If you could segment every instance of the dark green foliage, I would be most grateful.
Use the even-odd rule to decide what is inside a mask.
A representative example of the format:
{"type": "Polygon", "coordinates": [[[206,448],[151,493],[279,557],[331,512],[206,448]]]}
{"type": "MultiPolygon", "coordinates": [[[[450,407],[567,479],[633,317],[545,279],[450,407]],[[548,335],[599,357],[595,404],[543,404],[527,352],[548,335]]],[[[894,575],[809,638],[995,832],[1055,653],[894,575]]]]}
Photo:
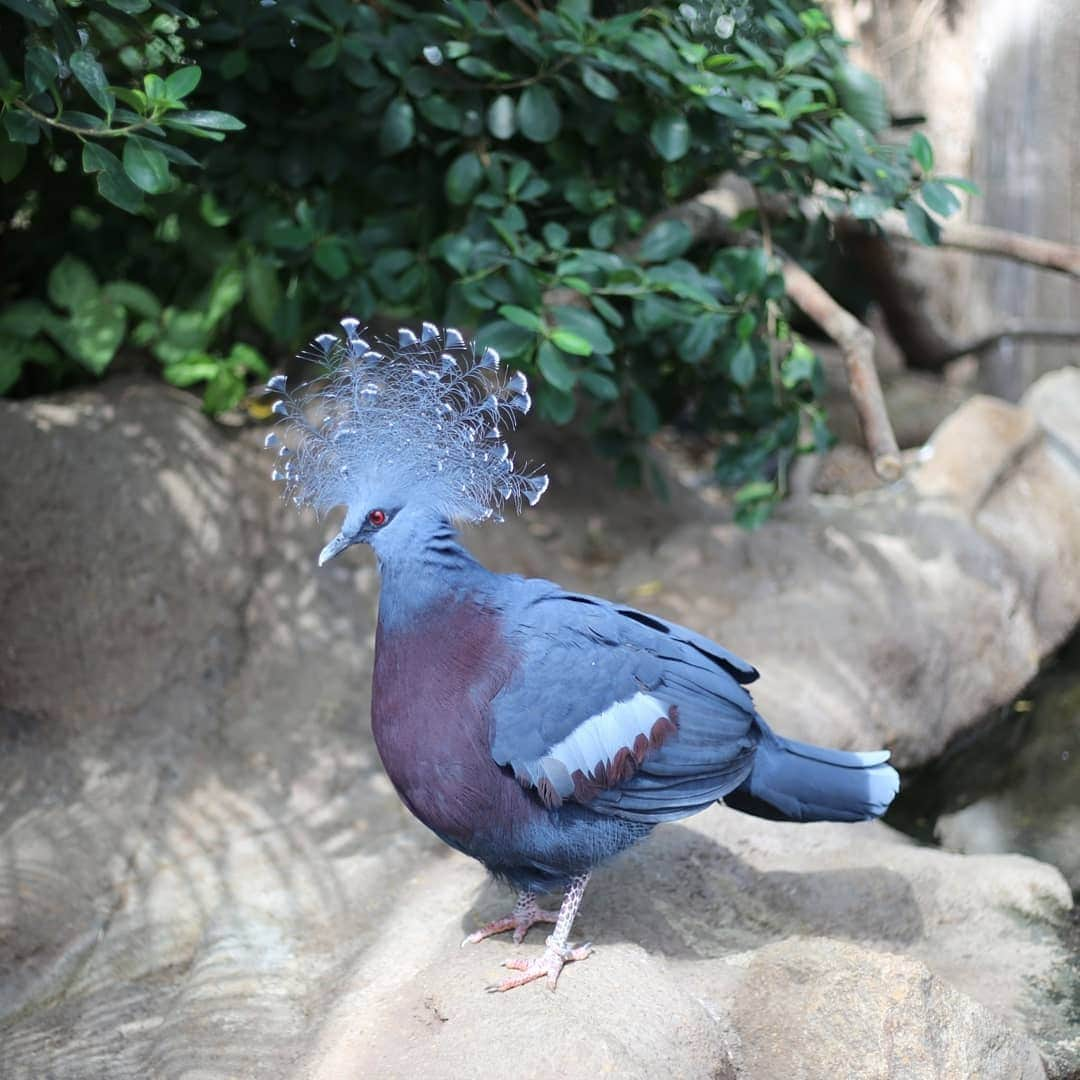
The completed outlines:
{"type": "MultiPolygon", "coordinates": [[[[918,237],[934,242],[937,215],[956,210],[948,179],[932,179],[933,151],[920,134],[907,146],[881,144],[874,133],[888,122],[881,87],[851,66],[825,15],[801,0],[635,6],[457,0],[428,4],[293,0],[262,6],[243,0],[174,4],[158,0],[0,0],[0,172],[6,220],[21,220],[0,301],[0,388],[40,385],[22,365],[102,372],[124,341],[150,349],[174,384],[205,384],[208,410],[232,407],[266,366],[253,346],[284,356],[337,313],[413,323],[423,317],[461,326],[532,374],[540,416],[562,425],[587,405],[601,447],[621,460],[621,475],[635,476],[641,441],[666,421],[724,435],[717,477],[744,488],[737,503],[744,521],[760,520],[780,493],[792,454],[828,437],[818,405],[820,364],[789,329],[782,279],[764,250],[698,245],[686,224],[651,218],[733,169],[763,191],[799,196],[823,185],[862,218],[901,206],[918,237]]],[[[793,199],[791,216],[773,231],[788,250],[813,253],[827,233],[801,217],[793,199]]]]}

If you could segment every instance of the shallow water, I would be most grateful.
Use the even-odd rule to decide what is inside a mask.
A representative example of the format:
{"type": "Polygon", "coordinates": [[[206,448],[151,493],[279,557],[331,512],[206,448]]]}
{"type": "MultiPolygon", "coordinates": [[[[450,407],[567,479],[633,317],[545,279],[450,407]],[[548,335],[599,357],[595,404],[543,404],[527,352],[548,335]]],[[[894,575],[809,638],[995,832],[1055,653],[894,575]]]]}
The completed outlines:
{"type": "Polygon", "coordinates": [[[937,762],[905,776],[900,796],[886,819],[890,824],[926,842],[937,843],[950,850],[974,853],[1018,852],[1059,866],[1080,901],[1080,635],[1075,635],[1018,700],[1000,710],[954,743],[937,762]]]}

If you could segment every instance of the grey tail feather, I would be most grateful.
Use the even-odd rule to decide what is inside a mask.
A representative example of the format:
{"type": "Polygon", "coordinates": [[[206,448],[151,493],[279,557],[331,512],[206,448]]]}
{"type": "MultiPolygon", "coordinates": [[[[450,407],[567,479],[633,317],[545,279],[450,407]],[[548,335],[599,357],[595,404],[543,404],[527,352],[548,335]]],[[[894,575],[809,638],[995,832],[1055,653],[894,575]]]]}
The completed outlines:
{"type": "Polygon", "coordinates": [[[778,736],[763,724],[764,736],[758,747],[751,773],[741,785],[724,798],[724,802],[735,809],[757,816],[774,820],[809,822],[818,821],[856,821],[874,819],[884,813],[899,790],[899,777],[895,769],[888,765],[889,751],[851,752],[823,748],[778,736]]]}

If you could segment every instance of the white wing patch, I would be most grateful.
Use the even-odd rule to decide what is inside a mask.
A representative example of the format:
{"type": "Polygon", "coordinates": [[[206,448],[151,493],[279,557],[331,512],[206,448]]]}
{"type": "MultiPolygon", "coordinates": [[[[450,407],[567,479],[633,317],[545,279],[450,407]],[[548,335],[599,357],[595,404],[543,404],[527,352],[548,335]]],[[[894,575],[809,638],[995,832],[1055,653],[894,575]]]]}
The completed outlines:
{"type": "Polygon", "coordinates": [[[538,762],[529,763],[528,774],[546,804],[555,805],[573,794],[584,800],[632,775],[649,749],[657,746],[669,735],[677,730],[676,710],[652,695],[642,691],[591,716],[547,752],[538,762]]]}

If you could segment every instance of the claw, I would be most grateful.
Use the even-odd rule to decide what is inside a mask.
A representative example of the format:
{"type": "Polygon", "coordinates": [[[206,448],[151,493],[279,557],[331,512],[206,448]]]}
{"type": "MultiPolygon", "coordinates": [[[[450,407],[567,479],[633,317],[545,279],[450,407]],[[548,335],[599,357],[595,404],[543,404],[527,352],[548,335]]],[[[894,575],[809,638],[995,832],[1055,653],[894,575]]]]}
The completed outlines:
{"type": "Polygon", "coordinates": [[[530,928],[538,923],[557,923],[558,914],[538,907],[531,894],[524,894],[511,914],[503,918],[492,921],[466,937],[461,943],[461,947],[478,942],[496,934],[512,930],[514,944],[521,944],[530,928]]]}
{"type": "Polygon", "coordinates": [[[591,942],[576,946],[559,947],[549,938],[544,952],[541,956],[529,959],[521,958],[514,958],[504,961],[503,966],[522,974],[507,977],[500,983],[485,987],[488,993],[501,993],[545,977],[550,990],[555,991],[560,973],[567,963],[586,959],[592,952],[591,942]]]}

